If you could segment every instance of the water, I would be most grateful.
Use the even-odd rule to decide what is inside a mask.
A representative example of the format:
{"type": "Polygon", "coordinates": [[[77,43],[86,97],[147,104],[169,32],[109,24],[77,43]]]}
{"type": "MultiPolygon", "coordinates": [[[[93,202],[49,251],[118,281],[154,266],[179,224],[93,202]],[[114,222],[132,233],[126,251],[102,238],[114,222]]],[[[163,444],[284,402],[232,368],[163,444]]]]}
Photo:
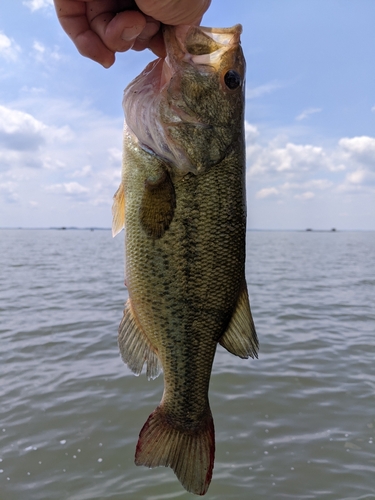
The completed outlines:
{"type": "MultiPolygon", "coordinates": [[[[351,232],[322,233],[314,232],[249,232],[247,274],[254,318],[261,344],[259,360],[241,360],[218,348],[209,393],[216,428],[216,459],[212,483],[205,498],[242,500],[297,499],[358,500],[375,498],[375,233],[351,232]]],[[[1,230],[0,240],[0,500],[110,500],[133,499],[153,500],[198,498],[183,490],[172,471],[164,467],[150,470],[133,465],[134,450],[140,428],[161,398],[163,378],[149,382],[145,376],[134,377],[120,359],[116,341],[116,333],[126,295],[123,283],[123,236],[112,239],[109,231],[1,230]]]]}

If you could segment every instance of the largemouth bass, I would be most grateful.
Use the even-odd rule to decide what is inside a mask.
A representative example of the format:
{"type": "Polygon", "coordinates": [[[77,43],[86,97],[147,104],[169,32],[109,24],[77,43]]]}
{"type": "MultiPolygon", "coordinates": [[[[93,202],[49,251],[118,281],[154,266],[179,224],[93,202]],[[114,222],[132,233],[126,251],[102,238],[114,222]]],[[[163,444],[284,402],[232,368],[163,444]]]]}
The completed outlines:
{"type": "Polygon", "coordinates": [[[164,371],[164,393],[160,404],[150,416],[140,432],[135,457],[136,465],[171,467],[184,487],[193,494],[204,495],[211,481],[215,450],[214,427],[208,399],[209,384],[213,360],[218,343],[240,358],[257,357],[258,342],[251,314],[244,271],[246,218],[245,195],[244,95],[245,63],[240,44],[241,25],[226,29],[215,29],[189,26],[165,27],[164,36],[168,57],[155,60],[126,88],[124,95],[125,125],[122,182],[115,195],[113,211],[113,234],[126,227],[126,281],[129,297],[119,329],[119,347],[123,360],[138,375],[147,364],[147,377],[154,378],[164,371]]]}

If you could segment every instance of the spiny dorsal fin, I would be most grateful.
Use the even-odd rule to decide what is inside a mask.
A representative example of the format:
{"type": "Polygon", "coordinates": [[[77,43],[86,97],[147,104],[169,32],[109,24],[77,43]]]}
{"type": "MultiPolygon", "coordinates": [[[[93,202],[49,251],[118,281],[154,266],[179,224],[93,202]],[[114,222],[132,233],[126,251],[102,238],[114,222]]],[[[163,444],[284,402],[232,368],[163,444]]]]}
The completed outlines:
{"type": "Polygon", "coordinates": [[[125,198],[124,187],[123,183],[121,183],[115,194],[113,199],[112,212],[113,217],[112,220],[112,236],[114,237],[124,228],[125,224],[125,198]]]}
{"type": "Polygon", "coordinates": [[[236,306],[230,322],[227,329],[218,342],[231,353],[242,358],[254,357],[257,358],[259,345],[257,336],[251,312],[246,282],[245,280],[236,306]]]}
{"type": "Polygon", "coordinates": [[[145,186],[139,213],[141,225],[147,234],[153,239],[157,239],[162,237],[172,221],[176,204],[174,187],[169,174],[165,169],[160,171],[160,175],[155,179],[148,178],[145,182],[145,186]]]}
{"type": "Polygon", "coordinates": [[[147,369],[146,374],[148,378],[155,378],[161,373],[161,366],[157,355],[150,341],[139,325],[133,313],[130,300],[128,300],[124,310],[124,314],[118,330],[118,343],[121,355],[123,360],[133,372],[137,375],[141,373],[144,363],[147,362],[147,369]]]}
{"type": "Polygon", "coordinates": [[[149,417],[141,430],[136,449],[135,461],[136,465],[144,465],[150,468],[161,466],[171,467],[186,490],[197,495],[204,495],[208,489],[212,476],[215,451],[215,441],[214,426],[211,412],[208,407],[207,415],[202,420],[199,429],[184,429],[173,424],[173,416],[165,413],[162,402],[149,417]]]}

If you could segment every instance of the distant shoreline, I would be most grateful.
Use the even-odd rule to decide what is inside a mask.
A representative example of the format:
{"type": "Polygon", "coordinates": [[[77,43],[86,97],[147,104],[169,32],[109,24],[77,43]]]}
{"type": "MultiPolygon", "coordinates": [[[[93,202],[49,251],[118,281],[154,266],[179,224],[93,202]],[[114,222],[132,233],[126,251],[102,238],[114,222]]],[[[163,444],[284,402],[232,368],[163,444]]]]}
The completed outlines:
{"type": "Polygon", "coordinates": [[[111,229],[112,228],[92,227],[68,227],[62,226],[60,227],[0,227],[0,230],[60,230],[58,231],[67,230],[74,230],[103,231],[110,231],[111,229]]]}
{"type": "MultiPolygon", "coordinates": [[[[335,228],[327,229],[321,229],[308,228],[304,229],[247,229],[246,232],[304,232],[319,233],[354,232],[374,232],[375,229],[339,229],[335,228]]],[[[62,226],[60,227],[0,227],[0,230],[41,230],[64,231],[111,231],[111,228],[101,227],[74,227],[62,226]]]]}

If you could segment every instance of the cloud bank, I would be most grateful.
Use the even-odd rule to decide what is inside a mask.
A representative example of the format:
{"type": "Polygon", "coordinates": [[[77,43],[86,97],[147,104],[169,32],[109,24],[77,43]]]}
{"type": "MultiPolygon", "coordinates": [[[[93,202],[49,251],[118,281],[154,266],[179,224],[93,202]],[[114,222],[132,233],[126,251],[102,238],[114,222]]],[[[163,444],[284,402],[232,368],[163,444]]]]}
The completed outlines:
{"type": "Polygon", "coordinates": [[[26,0],[22,3],[27,7],[33,12],[37,11],[41,9],[45,9],[51,7],[53,7],[53,0],[26,0]]]}
{"type": "Polygon", "coordinates": [[[247,124],[246,128],[247,138],[247,178],[249,184],[256,181],[265,184],[256,194],[257,198],[292,196],[302,200],[311,199],[320,191],[334,192],[354,190],[358,193],[375,193],[375,138],[366,136],[339,139],[335,147],[330,149],[309,144],[296,144],[288,141],[280,147],[276,139],[262,145],[257,128],[253,125],[247,124]]]}
{"type": "MultiPolygon", "coordinates": [[[[92,109],[77,109],[73,103],[49,102],[44,105],[54,111],[50,121],[47,114],[43,119],[23,110],[0,105],[0,142],[2,146],[0,154],[0,199],[4,206],[8,204],[21,207],[29,206],[36,212],[40,206],[59,206],[59,219],[69,213],[70,220],[63,220],[64,225],[74,225],[78,213],[86,218],[86,225],[109,225],[112,197],[120,182],[121,170],[121,147],[122,119],[114,120],[92,109]],[[50,123],[56,122],[65,123],[58,128],[50,123]],[[88,215],[90,206],[93,214],[88,215]]],[[[305,207],[310,206],[310,212],[326,205],[334,199],[344,208],[349,196],[355,194],[358,199],[375,198],[375,137],[364,136],[342,138],[330,148],[311,144],[298,144],[284,136],[265,141],[256,125],[245,122],[247,169],[246,178],[249,204],[260,214],[267,214],[267,203],[272,209],[266,219],[258,224],[277,228],[275,206],[288,206],[295,211],[303,211],[305,207]]],[[[53,217],[47,217],[47,221],[53,221],[53,217]]]]}

